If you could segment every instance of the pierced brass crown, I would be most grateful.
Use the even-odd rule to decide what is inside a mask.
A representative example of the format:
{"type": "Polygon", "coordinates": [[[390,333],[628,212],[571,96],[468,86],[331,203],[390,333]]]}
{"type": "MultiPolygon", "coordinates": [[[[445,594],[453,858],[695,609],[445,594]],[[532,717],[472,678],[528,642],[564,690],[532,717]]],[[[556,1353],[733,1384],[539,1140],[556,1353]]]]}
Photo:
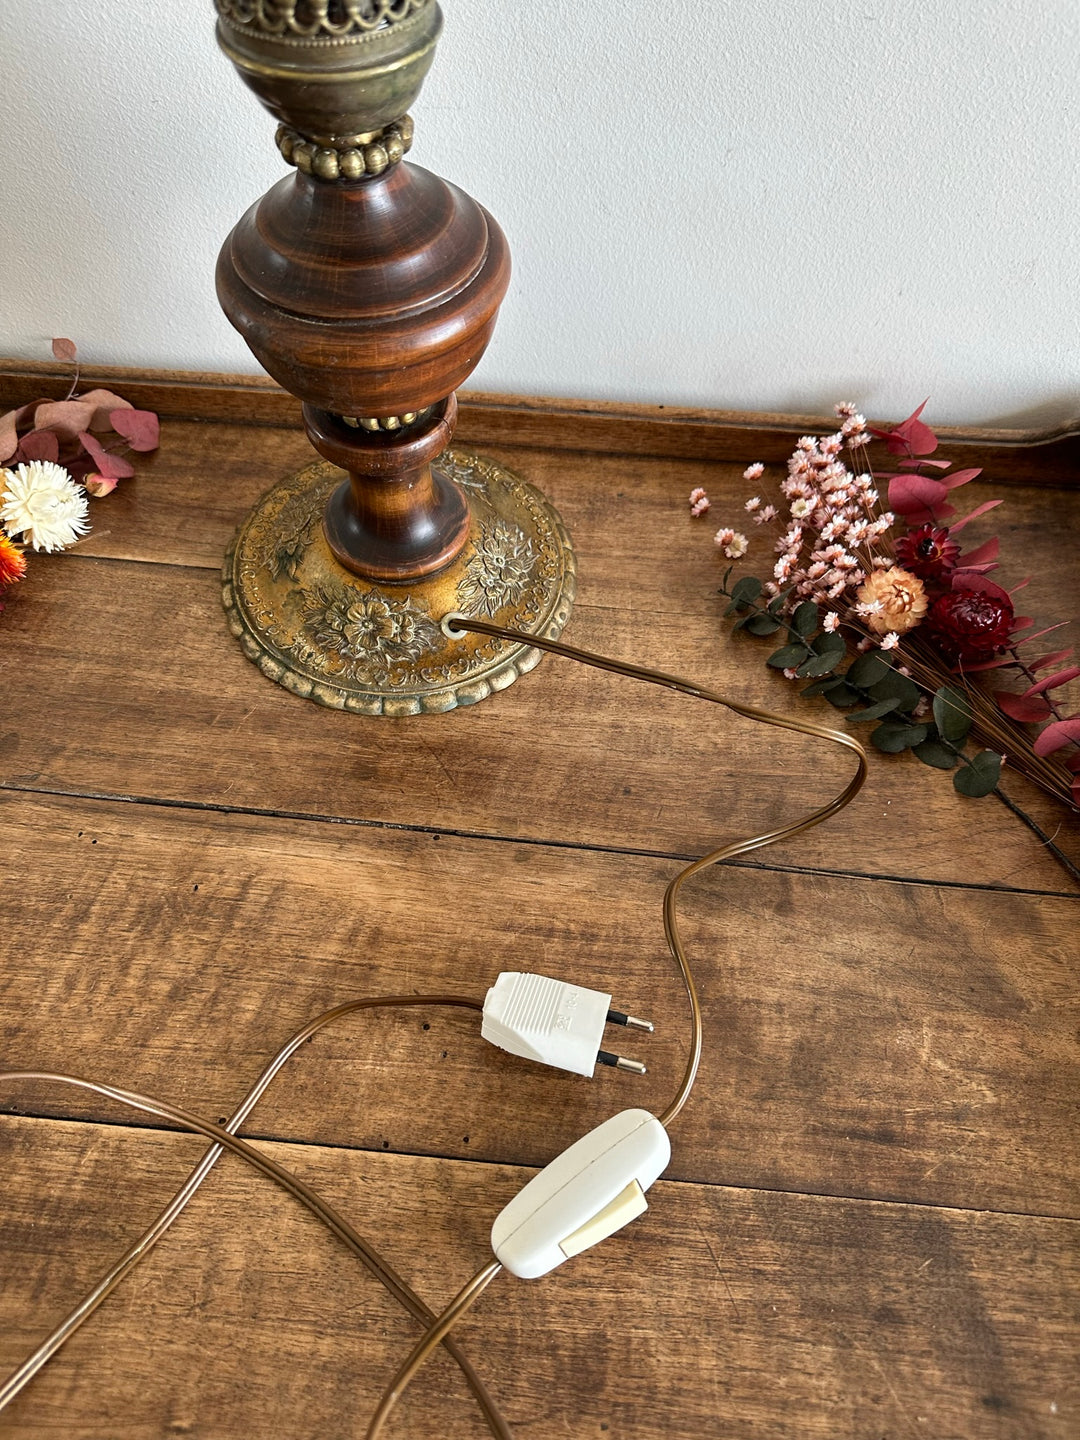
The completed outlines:
{"type": "Polygon", "coordinates": [[[372,31],[402,22],[418,11],[432,4],[434,0],[214,0],[218,15],[230,24],[264,35],[282,38],[294,36],[300,39],[333,38],[372,31]]]}

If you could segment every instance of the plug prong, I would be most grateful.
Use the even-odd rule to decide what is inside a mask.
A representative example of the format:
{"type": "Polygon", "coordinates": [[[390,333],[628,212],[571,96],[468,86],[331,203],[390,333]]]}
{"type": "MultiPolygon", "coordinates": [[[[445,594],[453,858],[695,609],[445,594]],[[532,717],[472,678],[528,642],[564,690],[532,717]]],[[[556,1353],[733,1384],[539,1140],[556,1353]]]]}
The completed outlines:
{"type": "Polygon", "coordinates": [[[654,1029],[652,1022],[635,1017],[619,1010],[609,1009],[607,1015],[607,1023],[633,1028],[653,1033],[654,1029]]]}
{"type": "Polygon", "coordinates": [[[599,1063],[628,1072],[640,1075],[647,1074],[646,1066],[642,1062],[601,1050],[597,1054],[596,1058],[599,1063]]]}

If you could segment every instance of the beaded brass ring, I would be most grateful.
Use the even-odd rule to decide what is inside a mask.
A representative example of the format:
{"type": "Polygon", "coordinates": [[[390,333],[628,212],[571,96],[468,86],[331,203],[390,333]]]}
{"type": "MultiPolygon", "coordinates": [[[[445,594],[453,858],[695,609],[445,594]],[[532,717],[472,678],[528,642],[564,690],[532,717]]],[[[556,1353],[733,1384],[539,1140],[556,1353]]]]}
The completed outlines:
{"type": "Polygon", "coordinates": [[[304,173],[326,181],[355,180],[367,175],[377,176],[400,161],[412,146],[414,129],[411,115],[407,115],[374,133],[349,137],[333,145],[321,144],[307,138],[289,126],[280,125],[276,134],[276,143],[283,158],[304,173]]]}

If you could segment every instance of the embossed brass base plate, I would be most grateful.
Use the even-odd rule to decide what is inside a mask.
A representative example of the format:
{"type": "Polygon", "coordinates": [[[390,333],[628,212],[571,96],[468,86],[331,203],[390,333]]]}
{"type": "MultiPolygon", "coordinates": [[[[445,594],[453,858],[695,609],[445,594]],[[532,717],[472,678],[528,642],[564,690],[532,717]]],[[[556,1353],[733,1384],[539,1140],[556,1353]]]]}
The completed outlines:
{"type": "Polygon", "coordinates": [[[223,602],[232,632],[264,674],[294,693],[330,707],[371,715],[401,716],[443,712],[474,703],[508,686],[540,661],[540,650],[472,634],[453,641],[442,634],[439,621],[452,610],[550,638],[558,637],[568,619],[575,592],[575,563],[570,541],[558,513],[536,489],[502,466],[462,451],[447,450],[435,464],[467,491],[472,518],[469,538],[457,560],[437,575],[405,585],[366,581],[346,571],[334,558],[323,535],[322,516],[327,498],[346,476],[328,461],[315,463],[271,488],[254,507],[226,555],[223,571],[223,602]]]}

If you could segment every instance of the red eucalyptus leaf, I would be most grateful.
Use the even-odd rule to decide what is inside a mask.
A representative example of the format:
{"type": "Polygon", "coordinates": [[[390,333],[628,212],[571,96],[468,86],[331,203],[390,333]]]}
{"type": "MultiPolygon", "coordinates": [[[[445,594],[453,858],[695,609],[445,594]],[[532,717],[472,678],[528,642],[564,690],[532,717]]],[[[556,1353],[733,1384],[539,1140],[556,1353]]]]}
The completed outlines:
{"type": "Polygon", "coordinates": [[[51,403],[45,400],[37,400],[17,408],[0,417],[0,464],[13,456],[18,448],[19,429],[29,417],[31,420],[38,405],[51,403]],[[13,434],[16,442],[3,453],[13,434]]]}
{"type": "Polygon", "coordinates": [[[109,494],[115,489],[118,482],[116,478],[94,473],[87,475],[83,482],[85,488],[90,495],[100,498],[109,494]]]}
{"type": "Polygon", "coordinates": [[[953,462],[946,460],[935,460],[924,458],[905,458],[897,462],[900,469],[914,469],[924,466],[934,467],[940,470],[948,470],[953,462]]]}
{"type": "Polygon", "coordinates": [[[1028,670],[1035,671],[1052,664],[1056,664],[1068,658],[1073,652],[1072,646],[1048,655],[1026,662],[1028,670]]]}
{"type": "Polygon", "coordinates": [[[926,456],[931,454],[938,448],[938,438],[930,427],[912,417],[900,426],[895,433],[901,434],[906,442],[909,454],[916,456],[926,456]]]}
{"type": "Polygon", "coordinates": [[[884,431],[871,427],[871,433],[885,440],[890,454],[909,456],[931,455],[939,443],[933,431],[918,418],[929,401],[924,401],[907,419],[891,429],[884,431]]]}
{"type": "Polygon", "coordinates": [[[0,417],[0,463],[4,462],[12,456],[18,447],[17,419],[19,414],[18,410],[13,410],[0,417]]]}
{"type": "Polygon", "coordinates": [[[930,477],[913,474],[895,475],[889,482],[888,493],[888,509],[906,517],[914,512],[924,511],[940,505],[946,500],[947,490],[943,483],[930,477]]]}
{"type": "Polygon", "coordinates": [[[22,436],[16,456],[24,462],[41,461],[57,462],[59,455],[59,442],[56,433],[50,430],[33,430],[22,436]]]}
{"type": "Polygon", "coordinates": [[[34,429],[52,428],[60,438],[74,439],[82,430],[86,429],[94,413],[95,406],[84,399],[67,401],[47,402],[38,405],[34,415],[34,429]]]}
{"type": "Polygon", "coordinates": [[[110,416],[116,409],[132,409],[130,403],[107,389],[95,389],[81,396],[80,400],[85,403],[93,402],[94,413],[88,428],[94,430],[106,430],[113,428],[110,416]]]}
{"type": "Polygon", "coordinates": [[[1011,608],[1011,599],[1007,591],[978,571],[961,568],[954,571],[951,577],[951,589],[956,590],[970,590],[990,596],[1011,608]]]}
{"type": "Polygon", "coordinates": [[[1046,756],[1074,741],[1080,741],[1080,714],[1061,721],[1057,721],[1049,725],[1036,737],[1033,747],[1036,754],[1046,756]]]}
{"type": "Polygon", "coordinates": [[[134,475],[134,468],[126,458],[106,451],[95,437],[84,431],[78,438],[92,458],[99,472],[107,478],[122,479],[134,475]]]}
{"type": "Polygon", "coordinates": [[[1000,549],[1000,541],[998,537],[993,537],[974,550],[963,554],[960,563],[963,568],[975,568],[997,559],[1000,549]]]}
{"type": "Polygon", "coordinates": [[[72,363],[77,363],[77,350],[75,344],[68,338],[54,338],[51,343],[52,352],[55,359],[72,363]]]}
{"type": "Polygon", "coordinates": [[[957,471],[942,479],[947,489],[954,489],[961,485],[968,483],[982,473],[982,468],[971,468],[957,471]]]}
{"type": "Polygon", "coordinates": [[[1014,638],[1013,643],[1017,645],[1024,644],[1050,633],[1059,628],[1061,628],[1072,622],[1066,621],[1062,621],[1021,639],[1014,638]]]}
{"type": "MultiPolygon", "coordinates": [[[[1080,772],[1080,751],[1075,753],[1064,758],[1063,763],[1068,770],[1073,773],[1080,772]]],[[[1079,781],[1073,783],[1075,784],[1080,783],[1079,781]]]]}
{"type": "Polygon", "coordinates": [[[109,417],[112,428],[126,439],[132,449],[138,452],[152,451],[158,447],[160,432],[158,417],[154,412],[127,407],[114,410],[109,417]]]}
{"type": "Polygon", "coordinates": [[[1003,503],[1003,498],[985,502],[960,520],[949,526],[950,533],[954,534],[965,526],[972,520],[1003,503]]]}
{"type": "Polygon", "coordinates": [[[1001,710],[1012,719],[1024,723],[1036,723],[1048,719],[1052,713],[1049,703],[1041,696],[1031,697],[1010,692],[999,692],[995,697],[1001,710]]]}
{"type": "Polygon", "coordinates": [[[1029,688],[1024,694],[1028,696],[1038,695],[1046,691],[1065,684],[1080,676],[1080,666],[1073,666],[1057,672],[1029,688]]]}

